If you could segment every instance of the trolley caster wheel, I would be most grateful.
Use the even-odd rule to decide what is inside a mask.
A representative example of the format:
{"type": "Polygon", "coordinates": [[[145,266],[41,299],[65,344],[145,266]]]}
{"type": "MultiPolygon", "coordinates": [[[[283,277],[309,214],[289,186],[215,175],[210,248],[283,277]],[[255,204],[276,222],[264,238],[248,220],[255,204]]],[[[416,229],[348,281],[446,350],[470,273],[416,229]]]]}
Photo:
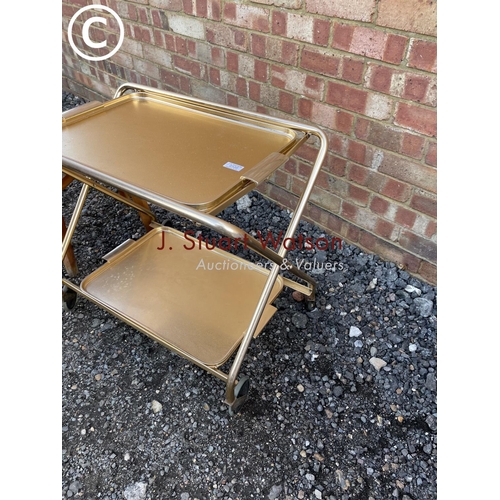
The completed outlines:
{"type": "Polygon", "coordinates": [[[77,302],[78,294],[66,286],[64,286],[62,292],[62,305],[64,310],[68,312],[73,310],[75,307],[77,302]]]}
{"type": "Polygon", "coordinates": [[[306,300],[305,303],[305,305],[306,311],[310,312],[316,309],[316,301],[314,300],[309,300],[311,301],[306,300]]]}
{"type": "Polygon", "coordinates": [[[232,416],[238,413],[248,398],[248,394],[250,389],[250,381],[248,376],[242,376],[239,381],[234,390],[235,400],[229,408],[229,412],[231,416],[232,416]]]}

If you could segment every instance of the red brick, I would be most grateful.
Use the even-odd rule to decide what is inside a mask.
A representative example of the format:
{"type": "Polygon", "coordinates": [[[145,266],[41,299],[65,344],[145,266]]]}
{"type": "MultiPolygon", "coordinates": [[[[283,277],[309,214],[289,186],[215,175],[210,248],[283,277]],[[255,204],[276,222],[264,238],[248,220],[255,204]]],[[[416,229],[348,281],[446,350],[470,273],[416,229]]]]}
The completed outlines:
{"type": "MultiPolygon", "coordinates": [[[[133,21],[137,21],[138,17],[138,15],[136,7],[132,4],[120,4],[125,7],[126,11],[126,17],[131,20],[133,21]]],[[[152,11],[153,17],[153,23],[155,20],[155,16],[158,23],[159,24],[154,24],[157,26],[162,28],[162,24],[159,16],[160,12],[161,11],[154,10],[156,11],[152,11]]],[[[125,9],[120,9],[119,13],[121,17],[123,14],[123,10],[125,9]]]]}
{"type": "Polygon", "coordinates": [[[337,156],[333,154],[328,154],[324,163],[323,168],[330,173],[338,177],[342,177],[345,175],[347,164],[346,160],[337,156]]]}
{"type": "Polygon", "coordinates": [[[405,267],[408,271],[413,273],[417,272],[421,262],[420,259],[397,247],[395,245],[385,241],[365,231],[361,231],[359,242],[361,246],[378,255],[385,260],[397,263],[405,267]]]}
{"type": "Polygon", "coordinates": [[[288,160],[282,168],[287,172],[293,175],[295,175],[297,172],[297,160],[294,158],[292,158],[288,160]]]}
{"type": "Polygon", "coordinates": [[[392,34],[388,34],[383,55],[382,60],[386,62],[396,64],[400,64],[404,57],[407,42],[408,38],[403,36],[392,34]]]}
{"type": "Polygon", "coordinates": [[[144,24],[150,24],[150,22],[148,16],[148,11],[143,7],[137,7],[136,9],[138,16],[139,21],[144,24]]]}
{"type": "Polygon", "coordinates": [[[247,82],[244,78],[238,77],[236,81],[236,92],[240,95],[244,97],[247,97],[247,82]]]}
{"type": "Polygon", "coordinates": [[[366,146],[363,144],[355,141],[349,140],[347,154],[348,158],[358,163],[364,164],[366,153],[366,146]]]}
{"type": "Polygon", "coordinates": [[[375,213],[379,215],[383,216],[386,214],[389,207],[389,202],[386,200],[377,196],[374,196],[372,200],[370,205],[370,209],[375,213]]]}
{"type": "Polygon", "coordinates": [[[366,140],[368,136],[370,125],[370,121],[366,119],[359,117],[358,117],[356,121],[355,132],[356,137],[363,140],[366,140]]]}
{"type": "MultiPolygon", "coordinates": [[[[293,66],[297,66],[298,60],[299,44],[292,42],[283,40],[282,42],[280,39],[281,47],[281,57],[277,58],[276,60],[285,64],[288,64],[293,66]]],[[[273,43],[278,41],[274,40],[271,40],[269,45],[272,49],[273,43]]]]}
{"type": "Polygon", "coordinates": [[[355,221],[357,216],[358,210],[358,209],[355,205],[348,202],[344,200],[342,203],[341,212],[341,216],[352,221],[355,221]]]}
{"type": "Polygon", "coordinates": [[[305,49],[302,51],[301,64],[301,68],[312,71],[320,74],[332,76],[337,76],[339,66],[340,58],[338,57],[312,50],[305,49]]]}
{"type": "Polygon", "coordinates": [[[201,77],[201,66],[198,62],[187,59],[177,55],[173,55],[173,64],[175,68],[183,72],[188,73],[192,76],[199,78],[201,77]]]}
{"type": "Polygon", "coordinates": [[[425,141],[423,137],[411,134],[405,133],[403,135],[403,140],[401,148],[401,153],[408,156],[418,159],[422,157],[425,141]]]}
{"type": "Polygon", "coordinates": [[[414,223],[416,219],[417,214],[405,208],[400,206],[397,210],[394,221],[399,225],[404,226],[408,228],[412,228],[414,223]]]}
{"type": "Polygon", "coordinates": [[[262,61],[256,60],[255,63],[254,74],[254,78],[259,81],[263,82],[267,81],[268,77],[268,64],[262,61]]]}
{"type": "Polygon", "coordinates": [[[329,146],[329,151],[340,154],[344,154],[345,150],[345,138],[343,134],[331,133],[327,133],[328,142],[329,146]]]}
{"type": "Polygon", "coordinates": [[[404,99],[420,102],[425,101],[427,92],[429,85],[430,81],[428,77],[424,76],[407,74],[406,78],[405,83],[404,91],[401,97],[404,99]]]}
{"type": "Polygon", "coordinates": [[[402,138],[402,133],[399,129],[373,121],[374,122],[370,122],[368,133],[365,140],[371,144],[390,151],[399,152],[401,148],[402,138]]]}
{"type": "Polygon", "coordinates": [[[176,48],[175,37],[169,33],[164,33],[165,46],[169,52],[176,52],[176,48]]]}
{"type": "Polygon", "coordinates": [[[220,86],[221,82],[220,81],[220,70],[216,68],[211,67],[209,70],[209,80],[213,85],[220,86]]]}
{"type": "Polygon", "coordinates": [[[249,88],[248,90],[249,98],[257,102],[260,102],[260,89],[261,85],[258,83],[251,81],[249,81],[249,88]]]}
{"type": "Polygon", "coordinates": [[[293,95],[282,91],[280,91],[279,96],[279,108],[280,110],[290,114],[293,114],[294,108],[294,103],[295,99],[293,95]]]}
{"type": "Polygon", "coordinates": [[[376,234],[386,239],[392,239],[393,233],[394,233],[395,225],[392,223],[386,220],[382,219],[378,219],[376,224],[375,229],[376,234]]]}
{"type": "Polygon", "coordinates": [[[207,0],[196,0],[196,16],[199,17],[205,17],[206,19],[208,11],[207,0]]]}
{"type": "Polygon", "coordinates": [[[178,74],[171,71],[160,68],[160,76],[161,82],[169,87],[170,87],[177,90],[180,89],[180,79],[178,74]]]}
{"type": "Polygon", "coordinates": [[[415,193],[412,198],[410,202],[410,206],[419,212],[429,215],[433,217],[437,217],[437,202],[435,198],[430,197],[415,193]]]}
{"type": "Polygon", "coordinates": [[[334,129],[346,134],[350,134],[352,130],[353,126],[354,118],[350,113],[345,112],[341,110],[336,110],[336,117],[335,122],[334,129]]]}
{"type": "Polygon", "coordinates": [[[410,252],[427,260],[432,262],[436,262],[437,252],[436,243],[432,241],[417,235],[409,231],[403,230],[399,238],[399,244],[410,252]]]}
{"type": "Polygon", "coordinates": [[[286,173],[280,170],[278,170],[274,172],[272,180],[276,185],[282,187],[286,189],[288,189],[290,185],[290,176],[286,173]]]}
{"type": "MultiPolygon", "coordinates": [[[[312,170],[312,166],[310,164],[300,161],[298,164],[298,175],[304,179],[308,179],[312,170]]],[[[327,175],[323,172],[319,172],[317,180],[317,184],[321,187],[328,187],[327,175]]]]}
{"type": "Polygon", "coordinates": [[[410,186],[406,183],[402,182],[392,179],[387,179],[384,185],[380,190],[380,194],[381,194],[397,201],[403,202],[407,201],[410,195],[411,191],[410,186]]]}
{"type": "Polygon", "coordinates": [[[350,47],[354,31],[354,26],[339,23],[335,23],[333,27],[333,39],[332,46],[338,49],[348,51],[350,47]]]}
{"type": "Polygon", "coordinates": [[[226,54],[227,70],[236,73],[238,73],[238,54],[231,52],[228,51],[226,54]]]}
{"type": "Polygon", "coordinates": [[[365,110],[367,98],[367,92],[362,90],[337,83],[330,82],[327,91],[326,102],[355,112],[363,113],[365,110]]]}
{"type": "Polygon", "coordinates": [[[77,11],[77,9],[75,7],[64,4],[62,4],[62,14],[63,18],[65,17],[69,19],[73,17],[73,16],[77,11]]]}
{"type": "Polygon", "coordinates": [[[237,108],[239,107],[239,102],[238,97],[231,94],[228,94],[227,97],[227,104],[230,106],[237,108]]]}
{"type": "Polygon", "coordinates": [[[390,93],[392,78],[395,71],[391,68],[386,66],[370,65],[370,78],[368,84],[368,88],[381,92],[386,93],[390,93]]]}
{"type": "MultiPolygon", "coordinates": [[[[179,10],[184,10],[185,13],[190,15],[194,15],[195,13],[195,8],[194,1],[192,0],[181,0],[182,4],[182,8],[179,10]]],[[[150,0],[150,2],[153,1],[159,1],[157,0],[150,0]]]]}
{"type": "Polygon", "coordinates": [[[327,46],[329,41],[330,29],[331,24],[330,21],[319,19],[314,19],[313,24],[313,44],[318,45],[327,46]]]}
{"type": "Polygon", "coordinates": [[[341,229],[344,222],[337,216],[328,212],[321,210],[324,217],[319,218],[322,223],[324,219],[324,227],[333,233],[334,236],[340,236],[341,229]]]}
{"type": "Polygon", "coordinates": [[[286,18],[287,20],[286,13],[277,10],[273,10],[272,15],[272,33],[275,35],[286,36],[287,27],[286,18]]]}
{"type": "Polygon", "coordinates": [[[210,0],[209,4],[208,5],[208,10],[207,14],[208,18],[216,21],[220,21],[221,19],[221,0],[210,0]]]}
{"type": "Polygon", "coordinates": [[[259,57],[266,57],[266,38],[262,35],[257,34],[253,33],[250,38],[251,46],[251,53],[259,57]]]}
{"type": "Polygon", "coordinates": [[[364,64],[362,60],[357,60],[348,58],[344,58],[342,68],[342,79],[354,83],[361,83],[363,74],[364,64]]]}
{"type": "Polygon", "coordinates": [[[311,101],[307,99],[299,99],[298,108],[298,113],[299,117],[304,118],[308,120],[312,120],[312,111],[313,105],[312,101],[311,101]]]}
{"type": "Polygon", "coordinates": [[[273,200],[275,200],[283,206],[290,209],[294,210],[297,204],[297,197],[291,193],[283,189],[270,184],[269,195],[273,200]]]}
{"type": "Polygon", "coordinates": [[[354,185],[349,185],[349,199],[359,202],[361,205],[366,206],[368,202],[370,196],[370,192],[354,185]]]}
{"type": "Polygon", "coordinates": [[[429,221],[425,231],[425,236],[428,238],[433,238],[437,233],[437,225],[436,221],[432,220],[430,221],[429,221]]]}
{"type": "Polygon", "coordinates": [[[367,169],[358,165],[350,164],[349,168],[349,172],[348,176],[349,180],[353,181],[359,184],[366,185],[366,183],[369,173],[367,169]]]}
{"type": "Polygon", "coordinates": [[[411,47],[408,63],[408,66],[430,72],[436,73],[437,69],[436,67],[437,61],[437,45],[435,42],[423,40],[413,40],[411,47]]]}
{"type": "Polygon", "coordinates": [[[433,142],[430,142],[429,144],[427,153],[425,159],[426,163],[432,166],[436,167],[437,165],[437,143],[433,142]]]}
{"type": "Polygon", "coordinates": [[[437,285],[437,269],[436,265],[425,261],[422,262],[418,271],[419,275],[423,278],[424,281],[433,285],[437,285]]]}
{"type": "Polygon", "coordinates": [[[435,110],[416,106],[404,103],[399,103],[397,109],[395,119],[395,124],[405,127],[429,136],[436,137],[437,133],[437,115],[435,110]]]}
{"type": "Polygon", "coordinates": [[[187,39],[186,41],[186,39],[182,37],[176,36],[175,39],[175,51],[179,54],[186,56],[188,55],[187,39]]]}
{"type": "Polygon", "coordinates": [[[361,230],[355,226],[351,224],[347,224],[347,231],[345,232],[346,236],[351,242],[356,243],[359,241],[361,230]]]}
{"type": "MultiPolygon", "coordinates": [[[[295,177],[294,176],[291,180],[291,192],[296,195],[299,196],[304,190],[306,182],[303,178],[295,177]]],[[[316,189],[316,194],[317,192],[317,187],[316,189]]]]}

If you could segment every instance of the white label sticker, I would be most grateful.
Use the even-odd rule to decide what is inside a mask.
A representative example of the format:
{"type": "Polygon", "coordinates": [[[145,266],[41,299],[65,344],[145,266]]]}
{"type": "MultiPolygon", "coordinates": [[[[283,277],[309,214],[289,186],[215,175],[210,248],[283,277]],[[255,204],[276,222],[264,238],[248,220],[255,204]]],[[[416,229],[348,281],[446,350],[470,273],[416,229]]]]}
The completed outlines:
{"type": "Polygon", "coordinates": [[[226,162],[223,166],[230,169],[237,171],[240,171],[245,167],[231,162],[226,162]]]}

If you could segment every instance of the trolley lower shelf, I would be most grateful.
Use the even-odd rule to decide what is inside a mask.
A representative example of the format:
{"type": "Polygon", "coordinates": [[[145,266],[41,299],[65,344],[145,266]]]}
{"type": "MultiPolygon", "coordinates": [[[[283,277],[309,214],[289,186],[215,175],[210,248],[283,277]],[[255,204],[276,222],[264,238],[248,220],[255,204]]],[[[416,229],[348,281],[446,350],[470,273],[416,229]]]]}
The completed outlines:
{"type": "MultiPolygon", "coordinates": [[[[218,367],[225,363],[238,347],[249,325],[268,275],[268,270],[218,248],[210,249],[204,244],[199,245],[180,232],[170,228],[160,227],[154,229],[138,240],[109,258],[108,262],[84,279],[81,284],[81,289],[122,319],[136,327],[163,345],[197,363],[212,367],[218,367]]],[[[283,280],[279,276],[275,283],[255,335],[261,331],[276,310],[271,304],[283,289],[283,280]]]]}

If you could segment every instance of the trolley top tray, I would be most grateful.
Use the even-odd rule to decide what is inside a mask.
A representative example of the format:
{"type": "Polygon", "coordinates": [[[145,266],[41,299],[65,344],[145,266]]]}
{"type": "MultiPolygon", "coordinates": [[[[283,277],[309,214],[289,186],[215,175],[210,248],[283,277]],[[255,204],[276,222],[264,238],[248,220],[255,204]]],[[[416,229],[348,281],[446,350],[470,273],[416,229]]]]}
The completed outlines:
{"type": "Polygon", "coordinates": [[[183,100],[180,96],[170,99],[159,94],[136,92],[119,97],[87,111],[63,119],[63,166],[79,170],[84,174],[92,176],[92,172],[101,174],[203,211],[208,211],[233,196],[250,183],[242,176],[271,155],[287,150],[299,141],[296,131],[241,114],[237,111],[183,100]]]}

